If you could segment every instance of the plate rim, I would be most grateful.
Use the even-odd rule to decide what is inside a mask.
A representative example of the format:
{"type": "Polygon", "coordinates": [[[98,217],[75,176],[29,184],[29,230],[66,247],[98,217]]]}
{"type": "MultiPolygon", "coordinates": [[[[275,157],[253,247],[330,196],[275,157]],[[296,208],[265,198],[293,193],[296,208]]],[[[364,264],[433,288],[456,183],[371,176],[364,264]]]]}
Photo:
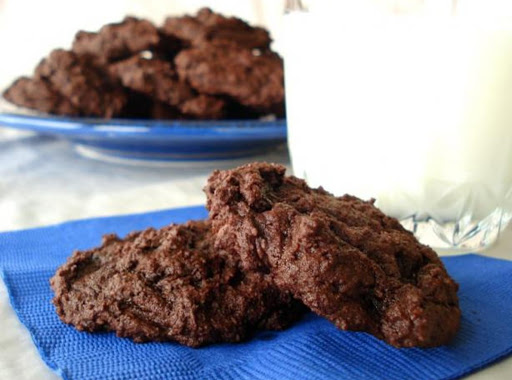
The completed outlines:
{"type": "Polygon", "coordinates": [[[179,137],[192,138],[196,137],[215,138],[228,138],[232,139],[241,138],[286,138],[286,119],[264,120],[259,119],[209,120],[163,120],[141,119],[112,119],[73,117],[49,115],[29,115],[7,112],[0,112],[0,125],[13,128],[49,134],[81,137],[85,136],[103,138],[139,138],[150,137],[154,138],[179,137]]]}

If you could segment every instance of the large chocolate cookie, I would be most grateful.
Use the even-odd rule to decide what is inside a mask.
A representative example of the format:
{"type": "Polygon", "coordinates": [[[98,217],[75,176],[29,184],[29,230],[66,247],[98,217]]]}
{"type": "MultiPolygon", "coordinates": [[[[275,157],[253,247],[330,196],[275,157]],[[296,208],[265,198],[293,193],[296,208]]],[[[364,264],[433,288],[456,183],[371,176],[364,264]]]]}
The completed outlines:
{"type": "Polygon", "coordinates": [[[122,337],[129,337],[138,342],[147,341],[175,341],[191,346],[217,342],[237,342],[245,339],[257,329],[282,329],[301,315],[302,306],[275,288],[269,275],[256,271],[243,271],[237,257],[227,256],[223,250],[213,250],[209,222],[190,222],[183,225],[173,225],[157,230],[151,228],[144,231],[130,234],[123,240],[114,235],[105,236],[102,246],[88,251],[78,251],[59,269],[51,280],[51,285],[55,293],[54,304],[61,319],[81,330],[89,331],[112,330],[122,337]]]}
{"type": "Polygon", "coordinates": [[[164,34],[168,36],[177,38],[185,42],[187,45],[198,46],[205,44],[222,44],[228,42],[247,49],[268,49],[272,40],[267,30],[260,27],[252,27],[244,21],[235,17],[227,17],[214,12],[207,8],[200,9],[196,16],[168,17],[165,21],[161,29],[164,34]]]}
{"type": "MultiPolygon", "coordinates": [[[[104,63],[110,62],[132,56],[142,51],[160,49],[164,43],[164,48],[168,50],[173,50],[172,44],[169,44],[169,37],[163,37],[155,26],[150,21],[133,17],[126,17],[122,22],[104,25],[98,32],[91,32],[79,31],[76,35],[73,44],[72,49],[76,54],[86,56],[92,56],[104,63]]],[[[175,45],[173,49],[177,50],[179,46],[175,45]]]]}
{"type": "Polygon", "coordinates": [[[285,168],[277,165],[263,164],[251,164],[229,171],[215,171],[209,180],[206,189],[213,231],[216,235],[216,247],[241,256],[245,271],[260,271],[273,274],[276,285],[284,292],[289,292],[318,314],[324,316],[341,329],[365,331],[398,347],[429,347],[445,344],[453,338],[459,327],[460,315],[457,294],[458,286],[448,275],[442,263],[433,250],[421,244],[394,219],[386,216],[370,202],[366,202],[351,196],[335,197],[322,189],[311,189],[300,179],[284,176],[285,168]]]}
{"type": "Polygon", "coordinates": [[[264,112],[268,112],[281,107],[284,101],[284,80],[282,60],[277,54],[269,52],[255,52],[229,44],[221,45],[206,45],[199,48],[193,48],[181,51],[175,58],[176,67],[180,77],[186,79],[192,87],[201,93],[212,95],[225,95],[234,99],[243,105],[264,112]]]}
{"type": "Polygon", "coordinates": [[[81,115],[79,110],[71,104],[69,100],[56,91],[48,82],[40,78],[33,78],[21,77],[11,84],[9,88],[2,94],[4,98],[14,104],[20,106],[38,110],[46,113],[62,115],[75,116],[81,115]]]}
{"type": "Polygon", "coordinates": [[[41,61],[35,70],[35,77],[40,78],[50,83],[55,90],[65,98],[77,109],[84,115],[110,118],[120,114],[127,101],[127,96],[120,86],[116,82],[109,79],[100,68],[96,66],[89,60],[68,51],[58,49],[51,52],[49,56],[41,61]]]}

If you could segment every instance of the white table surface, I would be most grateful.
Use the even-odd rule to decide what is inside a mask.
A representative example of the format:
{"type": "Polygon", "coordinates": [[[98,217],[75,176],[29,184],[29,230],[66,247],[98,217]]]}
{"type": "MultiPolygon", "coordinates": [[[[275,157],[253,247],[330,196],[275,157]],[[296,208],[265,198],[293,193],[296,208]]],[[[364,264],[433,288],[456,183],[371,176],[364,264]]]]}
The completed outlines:
{"type": "MultiPolygon", "coordinates": [[[[5,231],[52,224],[74,219],[140,212],[182,206],[202,204],[205,200],[202,189],[209,173],[215,168],[226,168],[236,166],[244,162],[239,160],[212,165],[182,165],[170,167],[142,167],[108,163],[87,159],[79,156],[67,142],[47,137],[41,137],[0,127],[0,231],[5,231]]],[[[59,379],[41,360],[27,330],[19,321],[10,305],[4,283],[0,280],[0,379],[38,380],[59,379]]],[[[474,380],[512,378],[512,357],[467,377],[474,380]]],[[[512,260],[512,228],[508,228],[498,243],[483,254],[512,260]]],[[[288,155],[284,148],[255,159],[281,163],[289,165],[288,155]]]]}

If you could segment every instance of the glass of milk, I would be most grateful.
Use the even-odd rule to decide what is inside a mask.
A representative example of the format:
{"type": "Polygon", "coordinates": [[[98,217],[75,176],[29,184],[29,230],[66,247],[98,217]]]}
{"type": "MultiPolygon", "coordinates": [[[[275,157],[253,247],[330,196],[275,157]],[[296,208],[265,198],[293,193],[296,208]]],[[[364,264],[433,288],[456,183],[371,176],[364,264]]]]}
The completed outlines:
{"type": "Polygon", "coordinates": [[[314,0],[309,2],[289,1],[285,19],[284,48],[288,130],[288,140],[294,174],[305,179],[312,186],[321,186],[336,195],[349,193],[364,199],[375,198],[377,206],[386,213],[397,218],[423,242],[435,248],[468,251],[482,250],[494,242],[512,217],[512,2],[507,0],[436,0],[314,0]]]}

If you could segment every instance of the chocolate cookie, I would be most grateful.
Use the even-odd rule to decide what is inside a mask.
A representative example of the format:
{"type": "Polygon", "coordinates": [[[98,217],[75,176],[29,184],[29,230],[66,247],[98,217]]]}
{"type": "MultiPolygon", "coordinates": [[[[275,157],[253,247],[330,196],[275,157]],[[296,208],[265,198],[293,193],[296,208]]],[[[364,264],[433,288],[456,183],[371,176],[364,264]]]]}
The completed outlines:
{"type": "Polygon", "coordinates": [[[267,30],[259,27],[252,27],[244,21],[235,17],[226,17],[220,14],[214,12],[208,8],[204,8],[198,11],[197,16],[170,17],[166,19],[161,30],[164,34],[178,38],[184,41],[190,46],[200,46],[204,44],[217,44],[230,43],[248,49],[259,49],[266,50],[270,48],[271,39],[267,30]]]}
{"type": "Polygon", "coordinates": [[[47,82],[39,78],[33,78],[21,77],[11,84],[11,85],[3,94],[4,98],[14,104],[47,113],[60,115],[75,116],[81,115],[79,110],[72,105],[69,101],[59,93],[47,82]]]}
{"type": "Polygon", "coordinates": [[[170,62],[155,58],[147,59],[139,55],[116,63],[109,66],[109,71],[121,81],[122,85],[156,100],[173,106],[177,106],[194,97],[195,94],[188,84],[178,78],[177,74],[170,62]]]}
{"type": "Polygon", "coordinates": [[[73,52],[79,55],[92,56],[105,63],[131,56],[145,50],[151,50],[157,48],[160,44],[165,43],[169,44],[169,41],[163,41],[157,27],[147,20],[130,17],[126,17],[122,22],[104,25],[98,32],[91,32],[79,31],[76,35],[72,47],[73,52]]]}
{"type": "Polygon", "coordinates": [[[224,251],[213,249],[209,222],[189,222],[183,225],[173,225],[157,230],[150,228],[141,232],[132,233],[122,240],[113,234],[105,236],[101,247],[86,251],[78,251],[59,269],[51,280],[51,285],[55,293],[54,303],[58,314],[65,323],[71,324],[80,330],[91,331],[112,330],[119,336],[132,338],[135,342],[152,341],[176,341],[193,347],[216,342],[237,342],[243,340],[258,329],[282,329],[301,315],[302,305],[276,289],[269,276],[260,272],[243,271],[236,256],[226,255],[224,251]]]}
{"type": "Polygon", "coordinates": [[[458,286],[448,275],[442,263],[433,250],[421,244],[393,218],[388,217],[375,207],[372,201],[366,202],[351,196],[335,197],[321,188],[311,189],[300,179],[284,176],[285,170],[283,166],[257,163],[226,171],[217,171],[209,178],[206,190],[216,247],[240,256],[245,271],[271,273],[277,286],[301,300],[313,311],[333,322],[337,327],[347,330],[365,331],[397,347],[431,347],[448,343],[457,332],[460,320],[457,293],[458,286]]]}
{"type": "Polygon", "coordinates": [[[212,95],[225,95],[233,98],[241,104],[264,112],[278,106],[283,108],[284,96],[284,82],[282,60],[277,54],[269,52],[258,53],[229,44],[221,45],[206,45],[199,48],[193,48],[181,51],[175,58],[175,63],[180,77],[186,79],[192,87],[201,93],[212,95]]]}
{"type": "Polygon", "coordinates": [[[35,73],[35,78],[41,78],[50,83],[54,89],[69,101],[83,115],[109,118],[119,114],[127,102],[127,97],[120,85],[110,80],[101,69],[88,59],[79,56],[72,52],[58,49],[51,52],[49,56],[41,61],[36,68],[35,73]]]}

